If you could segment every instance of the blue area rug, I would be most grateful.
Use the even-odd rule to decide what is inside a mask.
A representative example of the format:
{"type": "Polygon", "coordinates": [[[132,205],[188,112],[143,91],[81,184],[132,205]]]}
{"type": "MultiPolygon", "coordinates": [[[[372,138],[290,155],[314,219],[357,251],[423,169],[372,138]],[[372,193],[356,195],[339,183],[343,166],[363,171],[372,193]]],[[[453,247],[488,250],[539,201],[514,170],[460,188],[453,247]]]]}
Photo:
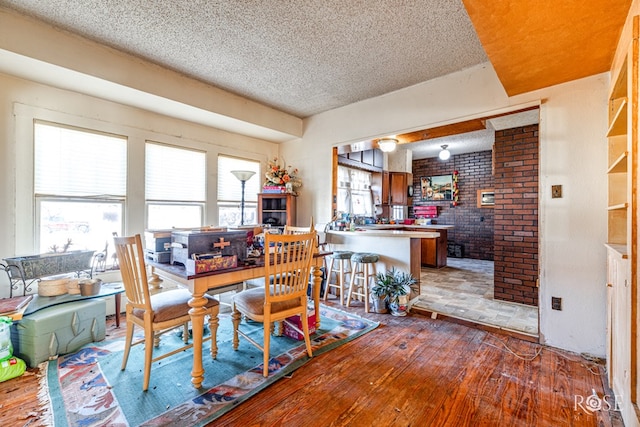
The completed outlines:
{"type": "MultiPolygon", "coordinates": [[[[229,315],[221,314],[217,340],[219,349],[216,361],[209,356],[209,342],[205,342],[203,352],[205,379],[200,390],[191,385],[192,349],[154,363],[152,367],[150,386],[147,392],[142,391],[144,345],[132,347],[126,371],[120,371],[124,339],[92,343],[77,352],[43,364],[41,368],[46,371],[46,383],[42,392],[48,392],[56,426],[184,426],[201,426],[210,422],[309,361],[303,342],[285,336],[272,337],[268,378],[262,377],[262,353],[241,337],[238,351],[232,350],[232,324],[229,315]]],[[[321,305],[321,328],[311,336],[314,357],[335,348],[376,328],[379,323],[321,305]]],[[[160,352],[183,343],[178,334],[170,333],[162,337],[160,352]]],[[[258,342],[262,342],[262,324],[242,321],[243,331],[249,331],[258,342]]]]}

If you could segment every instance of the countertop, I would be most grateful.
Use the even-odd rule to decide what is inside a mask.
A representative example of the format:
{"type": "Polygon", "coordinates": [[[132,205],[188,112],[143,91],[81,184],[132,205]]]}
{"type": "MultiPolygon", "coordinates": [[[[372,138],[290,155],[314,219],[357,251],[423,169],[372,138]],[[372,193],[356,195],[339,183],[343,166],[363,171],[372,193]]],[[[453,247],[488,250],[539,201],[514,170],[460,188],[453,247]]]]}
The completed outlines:
{"type": "Polygon", "coordinates": [[[331,234],[345,236],[379,237],[411,238],[439,238],[440,233],[433,231],[412,231],[393,229],[378,229],[366,228],[363,226],[358,226],[355,231],[344,231],[330,230],[326,233],[331,234]]]}
{"type": "Polygon", "coordinates": [[[452,225],[444,225],[446,224],[438,225],[439,224],[424,225],[412,224],[414,225],[400,224],[370,224],[366,225],[361,225],[356,227],[359,228],[379,230],[406,230],[407,228],[414,229],[434,230],[441,229],[452,229],[455,227],[452,225]]]}

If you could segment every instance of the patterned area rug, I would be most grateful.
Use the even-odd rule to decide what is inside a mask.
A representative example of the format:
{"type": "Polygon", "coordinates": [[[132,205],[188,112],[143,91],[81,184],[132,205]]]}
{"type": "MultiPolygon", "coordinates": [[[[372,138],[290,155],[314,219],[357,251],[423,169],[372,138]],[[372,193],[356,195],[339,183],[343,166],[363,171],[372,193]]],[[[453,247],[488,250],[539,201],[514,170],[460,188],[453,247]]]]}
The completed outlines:
{"type": "MultiPolygon", "coordinates": [[[[272,338],[268,379],[262,376],[262,353],[241,337],[238,352],[232,349],[232,324],[229,315],[221,315],[217,339],[219,350],[216,361],[209,358],[209,342],[205,342],[203,352],[205,380],[200,390],[193,388],[190,382],[192,354],[189,350],[154,363],[152,367],[150,386],[147,392],[142,391],[144,345],[133,346],[125,372],[120,370],[124,339],[93,343],[76,352],[42,364],[41,369],[46,370],[42,393],[48,393],[56,426],[184,426],[201,426],[210,422],[304,364],[313,360],[307,357],[304,342],[284,336],[272,338]]],[[[321,306],[321,328],[311,336],[314,356],[331,350],[376,328],[379,324],[326,306],[321,306]]],[[[258,342],[262,342],[262,324],[243,321],[242,329],[251,333],[258,342]]],[[[183,343],[177,333],[164,335],[161,345],[162,352],[183,343]]]]}

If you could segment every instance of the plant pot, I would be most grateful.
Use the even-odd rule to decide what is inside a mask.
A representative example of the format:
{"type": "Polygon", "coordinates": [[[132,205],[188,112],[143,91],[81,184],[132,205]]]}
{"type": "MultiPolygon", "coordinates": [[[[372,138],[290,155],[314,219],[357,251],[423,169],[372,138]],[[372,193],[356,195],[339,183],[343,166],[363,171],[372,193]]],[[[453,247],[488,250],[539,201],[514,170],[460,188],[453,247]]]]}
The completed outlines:
{"type": "Polygon", "coordinates": [[[398,301],[389,303],[389,307],[393,316],[403,317],[407,315],[408,305],[408,299],[406,295],[398,296],[398,301]]]}
{"type": "Polygon", "coordinates": [[[371,296],[371,301],[374,313],[383,314],[388,313],[388,310],[386,302],[384,297],[381,297],[371,296]]]}

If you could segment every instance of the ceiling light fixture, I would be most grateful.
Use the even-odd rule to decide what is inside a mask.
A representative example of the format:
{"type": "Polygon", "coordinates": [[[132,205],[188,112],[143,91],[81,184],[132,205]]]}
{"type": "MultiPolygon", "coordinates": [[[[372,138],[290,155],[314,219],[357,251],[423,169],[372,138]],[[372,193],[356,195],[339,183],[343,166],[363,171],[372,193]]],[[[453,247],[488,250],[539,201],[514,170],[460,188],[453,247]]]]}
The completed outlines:
{"type": "Polygon", "coordinates": [[[394,138],[383,138],[379,140],[378,141],[378,145],[381,151],[386,152],[390,152],[394,151],[398,142],[398,140],[394,138]]]}
{"type": "Polygon", "coordinates": [[[439,154],[438,156],[439,158],[440,159],[444,161],[448,160],[450,158],[451,154],[449,150],[447,150],[448,145],[441,145],[442,149],[439,154]]]}

